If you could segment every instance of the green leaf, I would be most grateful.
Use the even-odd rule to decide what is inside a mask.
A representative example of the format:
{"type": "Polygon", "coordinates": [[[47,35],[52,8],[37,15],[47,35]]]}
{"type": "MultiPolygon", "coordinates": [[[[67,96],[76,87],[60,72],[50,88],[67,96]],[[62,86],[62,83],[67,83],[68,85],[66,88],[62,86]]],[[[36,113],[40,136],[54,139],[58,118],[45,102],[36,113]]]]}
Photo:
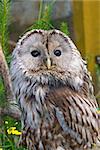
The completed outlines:
{"type": "Polygon", "coordinates": [[[68,27],[67,22],[62,22],[60,26],[60,30],[67,35],[69,35],[68,27]]]}

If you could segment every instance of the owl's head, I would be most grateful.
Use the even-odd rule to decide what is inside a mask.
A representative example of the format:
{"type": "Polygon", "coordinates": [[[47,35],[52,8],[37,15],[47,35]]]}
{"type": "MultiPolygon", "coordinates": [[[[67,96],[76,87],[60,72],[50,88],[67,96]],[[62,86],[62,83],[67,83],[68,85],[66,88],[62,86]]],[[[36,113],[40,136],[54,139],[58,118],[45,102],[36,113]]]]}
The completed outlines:
{"type": "Polygon", "coordinates": [[[83,83],[84,72],[86,71],[85,63],[82,59],[77,49],[68,36],[58,30],[52,30],[48,31],[40,30],[33,30],[31,31],[26,33],[19,41],[13,53],[13,59],[11,64],[12,80],[16,79],[16,83],[19,79],[21,82],[21,78],[24,80],[31,80],[31,83],[33,79],[39,83],[39,84],[46,85],[52,85],[68,84],[76,89],[78,89],[83,83]]]}

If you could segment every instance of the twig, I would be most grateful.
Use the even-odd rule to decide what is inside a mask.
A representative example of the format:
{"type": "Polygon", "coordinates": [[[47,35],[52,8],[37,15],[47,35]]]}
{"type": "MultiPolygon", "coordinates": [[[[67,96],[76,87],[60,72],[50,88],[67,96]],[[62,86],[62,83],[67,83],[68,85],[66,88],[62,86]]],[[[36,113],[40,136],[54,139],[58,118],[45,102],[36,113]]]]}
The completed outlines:
{"type": "Polygon", "coordinates": [[[0,74],[1,74],[3,79],[6,92],[6,95],[8,100],[12,100],[14,98],[12,88],[10,76],[9,71],[9,69],[4,55],[1,45],[0,46],[0,74]]]}
{"type": "Polygon", "coordinates": [[[15,119],[20,120],[21,118],[21,113],[18,109],[18,111],[14,111],[16,110],[9,108],[11,107],[6,107],[4,108],[0,107],[0,117],[7,116],[13,117],[15,119]]]}

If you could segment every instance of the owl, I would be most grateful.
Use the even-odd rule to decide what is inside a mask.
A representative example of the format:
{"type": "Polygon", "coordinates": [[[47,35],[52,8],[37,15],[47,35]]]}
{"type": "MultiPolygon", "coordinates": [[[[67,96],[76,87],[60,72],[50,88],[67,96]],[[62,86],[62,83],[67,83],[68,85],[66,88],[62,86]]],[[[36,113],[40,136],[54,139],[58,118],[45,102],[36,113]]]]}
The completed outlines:
{"type": "Polygon", "coordinates": [[[49,31],[43,30],[32,30],[23,35],[23,36],[18,42],[16,47],[13,52],[12,56],[11,69],[11,76],[13,88],[16,98],[18,104],[21,111],[22,132],[21,136],[19,140],[19,144],[24,146],[30,150],[83,150],[92,149],[94,144],[99,145],[100,141],[100,131],[99,116],[96,111],[97,105],[94,95],[91,77],[87,69],[86,62],[82,58],[79,52],[76,47],[68,36],[58,30],[54,29],[49,31]]]}

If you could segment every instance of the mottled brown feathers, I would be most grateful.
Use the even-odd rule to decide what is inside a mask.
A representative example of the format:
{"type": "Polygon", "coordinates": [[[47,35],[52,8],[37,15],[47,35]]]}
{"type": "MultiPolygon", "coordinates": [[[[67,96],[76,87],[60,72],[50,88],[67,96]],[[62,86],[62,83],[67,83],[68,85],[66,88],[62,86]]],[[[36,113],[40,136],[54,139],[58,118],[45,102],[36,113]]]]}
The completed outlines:
{"type": "Polygon", "coordinates": [[[93,147],[93,144],[100,145],[100,130],[99,117],[97,113],[96,114],[96,109],[98,106],[95,99],[94,94],[91,77],[86,66],[86,62],[82,58],[79,52],[76,47],[70,39],[70,38],[63,33],[57,30],[43,31],[45,30],[33,30],[26,33],[18,42],[16,47],[13,52],[11,66],[11,75],[14,92],[20,109],[22,113],[22,120],[21,118],[22,126],[22,134],[19,141],[19,145],[22,145],[26,147],[30,150],[87,150],[93,147]]]}

